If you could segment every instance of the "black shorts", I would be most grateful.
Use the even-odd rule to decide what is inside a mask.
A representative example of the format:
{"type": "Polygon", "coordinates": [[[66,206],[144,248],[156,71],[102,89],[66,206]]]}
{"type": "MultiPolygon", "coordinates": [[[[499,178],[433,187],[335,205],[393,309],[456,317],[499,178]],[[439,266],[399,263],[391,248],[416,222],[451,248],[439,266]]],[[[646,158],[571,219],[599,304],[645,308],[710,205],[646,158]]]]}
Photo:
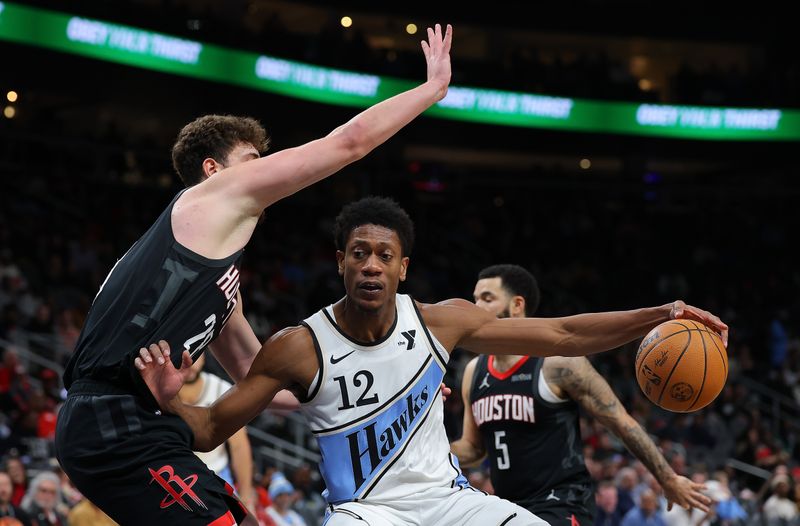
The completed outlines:
{"type": "Polygon", "coordinates": [[[568,488],[557,488],[545,497],[541,497],[534,500],[518,503],[542,519],[546,521],[552,526],[593,526],[596,513],[596,507],[593,488],[589,487],[583,488],[573,486],[568,488]]]}
{"type": "Polygon", "coordinates": [[[82,380],[74,383],[58,415],[55,443],[57,459],[78,490],[121,525],[169,525],[180,524],[226,526],[241,523],[247,511],[233,493],[233,488],[210,470],[190,449],[193,437],[189,426],[175,415],[165,414],[146,406],[141,399],[110,385],[82,380]]]}

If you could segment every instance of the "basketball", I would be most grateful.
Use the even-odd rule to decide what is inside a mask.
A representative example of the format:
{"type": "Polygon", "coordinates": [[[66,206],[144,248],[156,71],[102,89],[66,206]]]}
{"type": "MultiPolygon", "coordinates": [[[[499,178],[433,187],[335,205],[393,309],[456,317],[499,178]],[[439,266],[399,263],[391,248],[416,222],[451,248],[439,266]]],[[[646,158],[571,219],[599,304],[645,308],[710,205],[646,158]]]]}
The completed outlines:
{"type": "Polygon", "coordinates": [[[653,329],[643,339],[636,356],[635,365],[637,382],[649,400],[660,407],[673,412],[690,412],[698,410],[710,404],[722,390],[728,376],[728,362],[726,349],[719,335],[701,323],[684,319],[666,321],[653,329]]]}

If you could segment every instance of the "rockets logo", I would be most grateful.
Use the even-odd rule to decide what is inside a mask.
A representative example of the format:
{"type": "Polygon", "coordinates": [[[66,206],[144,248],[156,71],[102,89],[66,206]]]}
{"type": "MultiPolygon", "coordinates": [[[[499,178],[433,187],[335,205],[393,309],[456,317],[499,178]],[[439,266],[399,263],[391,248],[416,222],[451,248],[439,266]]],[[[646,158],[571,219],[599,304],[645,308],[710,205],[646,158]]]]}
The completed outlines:
{"type": "Polygon", "coordinates": [[[151,468],[148,469],[152,477],[150,484],[155,481],[167,492],[167,496],[161,501],[160,505],[161,509],[165,509],[176,503],[188,511],[193,511],[192,509],[183,497],[187,496],[197,505],[204,509],[208,509],[204,503],[191,488],[196,483],[198,476],[197,474],[190,475],[183,479],[175,475],[173,467],[168,464],[155,471],[151,468]]]}

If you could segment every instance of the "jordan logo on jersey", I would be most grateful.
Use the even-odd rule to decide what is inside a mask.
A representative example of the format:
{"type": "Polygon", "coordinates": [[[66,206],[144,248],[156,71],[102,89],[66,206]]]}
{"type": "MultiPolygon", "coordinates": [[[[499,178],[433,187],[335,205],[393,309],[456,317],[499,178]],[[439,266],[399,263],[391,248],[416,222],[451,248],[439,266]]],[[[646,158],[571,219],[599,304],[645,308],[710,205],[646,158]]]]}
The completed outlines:
{"type": "Polygon", "coordinates": [[[490,387],[488,382],[489,374],[490,373],[486,373],[480,385],[479,384],[479,389],[488,388],[490,387]]]}
{"type": "Polygon", "coordinates": [[[417,394],[409,393],[406,398],[406,409],[383,430],[376,431],[374,422],[346,436],[349,444],[355,487],[359,488],[370,474],[375,470],[383,459],[391,454],[402,441],[409,429],[413,427],[413,423],[422,410],[429,398],[429,392],[427,385],[417,394]],[[359,439],[362,435],[366,440],[366,449],[360,451],[359,444],[359,439]],[[362,460],[366,454],[369,468],[365,475],[363,468],[362,460]]]}

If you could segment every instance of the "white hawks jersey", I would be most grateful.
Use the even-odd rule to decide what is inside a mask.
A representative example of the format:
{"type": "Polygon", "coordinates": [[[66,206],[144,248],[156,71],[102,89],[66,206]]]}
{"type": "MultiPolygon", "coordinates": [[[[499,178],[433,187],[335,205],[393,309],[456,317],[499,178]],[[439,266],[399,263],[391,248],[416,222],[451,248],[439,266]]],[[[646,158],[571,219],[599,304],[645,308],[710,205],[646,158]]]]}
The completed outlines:
{"type": "Polygon", "coordinates": [[[373,342],[358,342],[343,333],[335,321],[331,305],[303,321],[313,337],[321,367],[309,391],[309,400],[300,406],[318,441],[322,455],[320,468],[327,487],[324,496],[331,505],[349,501],[392,501],[435,487],[460,488],[468,484],[451,452],[443,423],[443,407],[440,388],[449,354],[427,329],[415,304],[409,296],[396,294],[396,320],[384,338],[373,342]]]}

